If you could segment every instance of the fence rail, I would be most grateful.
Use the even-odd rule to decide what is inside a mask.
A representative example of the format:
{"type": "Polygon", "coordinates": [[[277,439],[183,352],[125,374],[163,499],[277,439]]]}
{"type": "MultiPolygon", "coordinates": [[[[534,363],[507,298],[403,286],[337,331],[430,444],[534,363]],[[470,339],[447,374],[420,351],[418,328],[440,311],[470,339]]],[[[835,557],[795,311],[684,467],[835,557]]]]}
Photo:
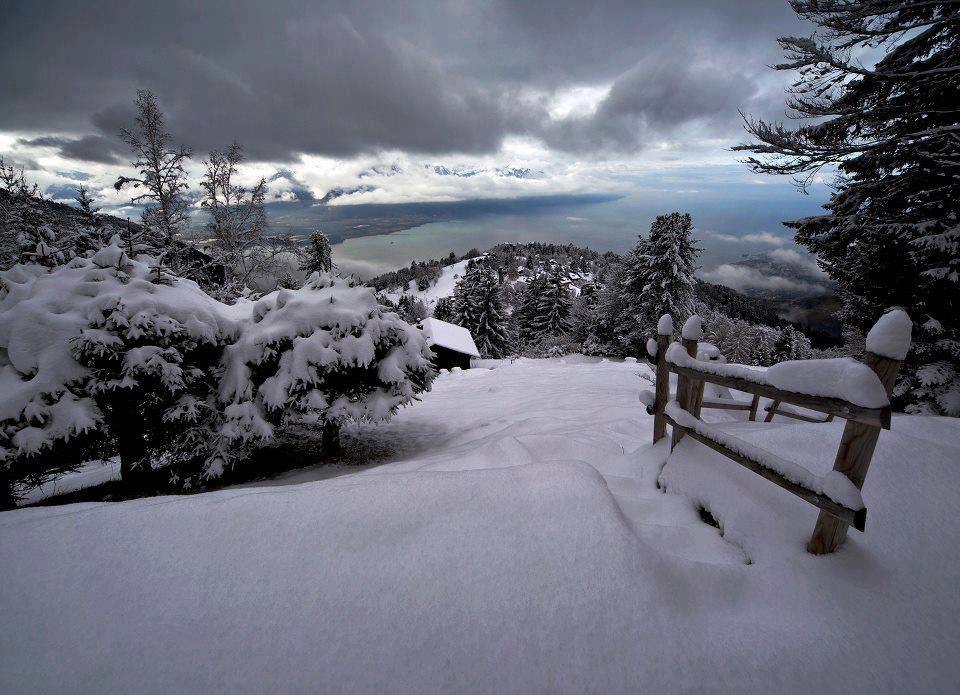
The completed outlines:
{"type": "MultiPolygon", "coordinates": [[[[672,319],[666,316],[659,322],[655,353],[650,359],[656,366],[656,394],[647,404],[647,410],[654,415],[654,443],[665,437],[667,424],[671,425],[671,451],[687,435],[819,508],[820,514],[813,534],[807,546],[808,553],[819,554],[831,553],[844,541],[849,525],[862,532],[865,528],[866,508],[855,509],[803,484],[790,480],[769,464],[769,460],[780,459],[775,453],[769,452],[770,459],[763,455],[747,456],[742,451],[756,449],[747,445],[735,449],[728,445],[731,437],[721,436],[700,419],[701,409],[708,408],[749,411],[749,420],[756,420],[760,397],[773,401],[766,409],[768,423],[777,414],[809,422],[822,423],[837,417],[847,420],[832,469],[847,477],[858,490],[862,487],[881,430],[891,427],[891,407],[868,408],[841,399],[784,390],[769,384],[719,372],[706,361],[698,363],[699,317],[693,317],[684,327],[680,343],[689,359],[671,361],[667,356],[672,340],[672,319]],[[703,390],[706,382],[753,395],[750,403],[712,399],[704,401],[703,390]],[[677,375],[676,400],[687,426],[667,412],[670,400],[669,376],[671,372],[677,375]],[[790,410],[785,403],[826,414],[826,418],[819,419],[790,410]]],[[[874,372],[889,398],[900,367],[900,361],[868,352],[863,360],[874,372]]]]}

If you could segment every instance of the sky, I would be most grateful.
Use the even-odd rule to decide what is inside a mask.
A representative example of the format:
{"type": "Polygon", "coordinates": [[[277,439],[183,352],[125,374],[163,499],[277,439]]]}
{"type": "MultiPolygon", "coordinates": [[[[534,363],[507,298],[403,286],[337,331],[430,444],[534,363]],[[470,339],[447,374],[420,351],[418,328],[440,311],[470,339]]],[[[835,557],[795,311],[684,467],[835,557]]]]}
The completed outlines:
{"type": "MultiPolygon", "coordinates": [[[[0,156],[20,166],[52,199],[70,199],[78,182],[90,187],[106,211],[130,215],[129,192],[111,188],[118,175],[129,174],[130,155],[117,134],[133,124],[136,89],[155,92],[175,138],[195,151],[189,167],[194,193],[206,152],[240,141],[250,159],[241,172],[245,182],[268,177],[270,201],[326,204],[434,202],[576,195],[633,195],[656,175],[664,197],[690,195],[704,179],[728,180],[731,196],[759,185],[790,186],[752,174],[728,148],[745,138],[738,110],[768,118],[784,118],[784,89],[791,77],[768,68],[781,58],[776,36],[811,32],[781,0],[684,0],[425,2],[366,1],[328,2],[242,0],[217,6],[193,2],[7,2],[0,33],[0,156]]],[[[738,236],[765,233],[768,229],[746,228],[738,236]]]]}

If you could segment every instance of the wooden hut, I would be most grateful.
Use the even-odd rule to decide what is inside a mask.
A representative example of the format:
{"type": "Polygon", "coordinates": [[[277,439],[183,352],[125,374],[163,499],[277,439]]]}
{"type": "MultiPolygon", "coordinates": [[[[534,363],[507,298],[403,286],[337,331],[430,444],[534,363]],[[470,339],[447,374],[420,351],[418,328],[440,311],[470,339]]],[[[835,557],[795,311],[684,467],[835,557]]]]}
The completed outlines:
{"type": "Polygon", "coordinates": [[[450,369],[456,367],[470,369],[470,359],[480,357],[472,336],[468,330],[459,326],[432,318],[426,318],[420,326],[434,354],[434,364],[439,369],[450,369]]]}

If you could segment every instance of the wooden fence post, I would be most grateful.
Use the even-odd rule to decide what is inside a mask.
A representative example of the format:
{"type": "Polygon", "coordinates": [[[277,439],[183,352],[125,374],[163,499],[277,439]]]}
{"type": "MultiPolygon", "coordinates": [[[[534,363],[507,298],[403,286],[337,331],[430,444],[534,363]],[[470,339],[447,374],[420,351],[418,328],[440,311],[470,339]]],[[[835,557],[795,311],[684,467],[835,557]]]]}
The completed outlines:
{"type": "Polygon", "coordinates": [[[749,415],[749,421],[756,421],[759,405],[760,399],[760,395],[754,395],[751,401],[749,415]]]}
{"type": "MultiPolygon", "coordinates": [[[[855,484],[858,489],[862,488],[880,433],[880,427],[849,420],[845,426],[833,469],[843,474],[855,484]]],[[[807,546],[807,552],[818,555],[832,553],[846,538],[849,525],[833,516],[821,511],[812,536],[807,546]]],[[[892,392],[902,361],[867,352],[863,361],[877,374],[889,397],[892,392]]]]}
{"type": "MultiPolygon", "coordinates": [[[[661,320],[658,326],[656,365],[654,416],[654,431],[653,438],[654,444],[666,436],[666,423],[664,412],[669,399],[670,389],[669,385],[670,371],[666,358],[666,353],[670,345],[672,337],[672,331],[661,333],[661,329],[666,330],[668,322],[661,320]]],[[[672,321],[669,321],[670,326],[672,329],[672,321]]]]}
{"type": "MultiPolygon", "coordinates": [[[[677,382],[677,402],[681,408],[699,417],[704,381],[693,379],[679,375],[677,382]]],[[[698,342],[697,338],[682,338],[681,344],[690,356],[695,359],[697,354],[698,342]]],[[[675,426],[672,431],[671,450],[675,447],[685,434],[685,428],[675,426]]]]}

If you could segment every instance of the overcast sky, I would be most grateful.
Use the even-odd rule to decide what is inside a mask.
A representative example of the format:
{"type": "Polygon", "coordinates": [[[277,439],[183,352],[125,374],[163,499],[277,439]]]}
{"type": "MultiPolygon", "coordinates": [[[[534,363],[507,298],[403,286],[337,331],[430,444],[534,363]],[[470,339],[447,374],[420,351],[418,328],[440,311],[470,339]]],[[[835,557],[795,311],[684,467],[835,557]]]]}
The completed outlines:
{"type": "Polygon", "coordinates": [[[25,166],[53,194],[85,178],[113,204],[109,185],[129,159],[117,131],[132,122],[136,88],[155,92],[176,137],[196,150],[196,166],[207,151],[238,139],[255,162],[246,175],[269,175],[282,167],[293,175],[277,179],[274,196],[292,195],[284,187],[292,178],[320,199],[331,187],[367,184],[363,190],[339,202],[389,202],[626,190],[631,172],[660,167],[682,172],[685,167],[735,166],[735,157],[725,149],[743,137],[737,110],[782,117],[784,77],[766,67],[780,58],[777,35],[809,32],[781,0],[670,0],[502,2],[235,2],[217,10],[198,2],[6,2],[0,32],[0,154],[25,166]],[[439,177],[426,164],[486,172],[476,177],[439,177]],[[531,169],[532,179],[503,178],[491,172],[506,165],[531,169]]]}

